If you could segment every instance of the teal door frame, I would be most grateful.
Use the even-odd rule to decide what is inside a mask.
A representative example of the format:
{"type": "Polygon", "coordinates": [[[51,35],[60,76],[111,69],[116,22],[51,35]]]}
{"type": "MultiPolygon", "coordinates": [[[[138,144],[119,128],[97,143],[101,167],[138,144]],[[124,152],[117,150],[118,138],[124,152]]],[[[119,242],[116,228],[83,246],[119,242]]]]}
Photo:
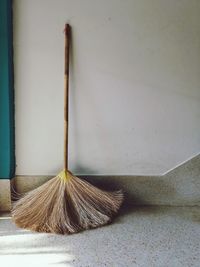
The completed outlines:
{"type": "Polygon", "coordinates": [[[7,179],[12,178],[15,174],[15,161],[14,128],[14,105],[13,66],[12,26],[12,0],[0,0],[0,179],[7,179]]]}

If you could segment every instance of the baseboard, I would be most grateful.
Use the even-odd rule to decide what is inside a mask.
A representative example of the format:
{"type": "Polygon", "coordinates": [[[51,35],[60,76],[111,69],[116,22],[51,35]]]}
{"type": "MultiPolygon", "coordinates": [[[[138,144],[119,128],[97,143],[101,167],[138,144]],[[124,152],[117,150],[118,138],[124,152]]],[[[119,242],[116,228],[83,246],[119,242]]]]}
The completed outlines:
{"type": "Polygon", "coordinates": [[[11,193],[10,180],[8,179],[0,179],[0,211],[9,211],[11,208],[11,193]]]}
{"type": "MultiPolygon", "coordinates": [[[[110,190],[121,189],[125,192],[126,202],[127,204],[136,205],[157,205],[180,206],[200,206],[200,155],[197,156],[166,174],[161,176],[83,176],[79,175],[80,178],[85,179],[97,186],[103,189],[110,190]]],[[[52,178],[49,176],[16,176],[12,181],[12,188],[18,192],[23,193],[32,190],[52,178]]],[[[9,192],[10,190],[9,180],[0,180],[0,191],[1,195],[0,202],[0,209],[7,210],[11,207],[9,192]]]]}

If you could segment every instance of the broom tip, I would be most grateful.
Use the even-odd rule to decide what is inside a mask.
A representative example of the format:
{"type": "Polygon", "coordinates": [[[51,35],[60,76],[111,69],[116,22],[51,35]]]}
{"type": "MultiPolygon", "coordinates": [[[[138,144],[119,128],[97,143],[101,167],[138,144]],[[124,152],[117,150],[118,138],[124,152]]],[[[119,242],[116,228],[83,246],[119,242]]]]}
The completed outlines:
{"type": "Polygon", "coordinates": [[[67,23],[66,22],[65,27],[63,32],[67,35],[69,35],[70,34],[70,30],[71,28],[69,23],[67,23]]]}

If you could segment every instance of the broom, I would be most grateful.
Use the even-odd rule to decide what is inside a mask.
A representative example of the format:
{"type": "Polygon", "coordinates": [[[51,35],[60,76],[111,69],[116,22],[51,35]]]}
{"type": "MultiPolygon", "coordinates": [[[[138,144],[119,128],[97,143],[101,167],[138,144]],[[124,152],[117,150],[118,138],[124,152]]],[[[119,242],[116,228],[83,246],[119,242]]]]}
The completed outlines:
{"type": "Polygon", "coordinates": [[[39,187],[30,192],[26,193],[24,196],[13,204],[12,214],[12,218],[16,225],[20,227],[39,232],[67,234],[74,233],[87,229],[102,226],[110,222],[119,209],[123,200],[123,195],[122,191],[108,192],[99,189],[85,181],[73,175],[68,169],[68,109],[69,89],[69,56],[70,34],[70,27],[68,23],[65,26],[65,95],[64,122],[64,127],[65,131],[64,140],[64,168],[58,175],[39,187]]]}

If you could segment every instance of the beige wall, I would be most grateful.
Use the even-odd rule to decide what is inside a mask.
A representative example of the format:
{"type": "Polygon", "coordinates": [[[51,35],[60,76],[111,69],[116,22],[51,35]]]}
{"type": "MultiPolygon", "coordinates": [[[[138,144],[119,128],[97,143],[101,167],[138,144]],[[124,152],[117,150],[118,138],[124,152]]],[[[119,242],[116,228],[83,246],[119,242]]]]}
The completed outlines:
{"type": "Polygon", "coordinates": [[[71,64],[70,131],[70,169],[79,174],[102,174],[157,175],[162,174],[200,153],[200,15],[200,0],[100,0],[14,0],[14,45],[16,120],[16,147],[17,175],[53,175],[62,167],[63,120],[63,27],[65,22],[70,22],[73,28],[73,56],[71,64]]]}

